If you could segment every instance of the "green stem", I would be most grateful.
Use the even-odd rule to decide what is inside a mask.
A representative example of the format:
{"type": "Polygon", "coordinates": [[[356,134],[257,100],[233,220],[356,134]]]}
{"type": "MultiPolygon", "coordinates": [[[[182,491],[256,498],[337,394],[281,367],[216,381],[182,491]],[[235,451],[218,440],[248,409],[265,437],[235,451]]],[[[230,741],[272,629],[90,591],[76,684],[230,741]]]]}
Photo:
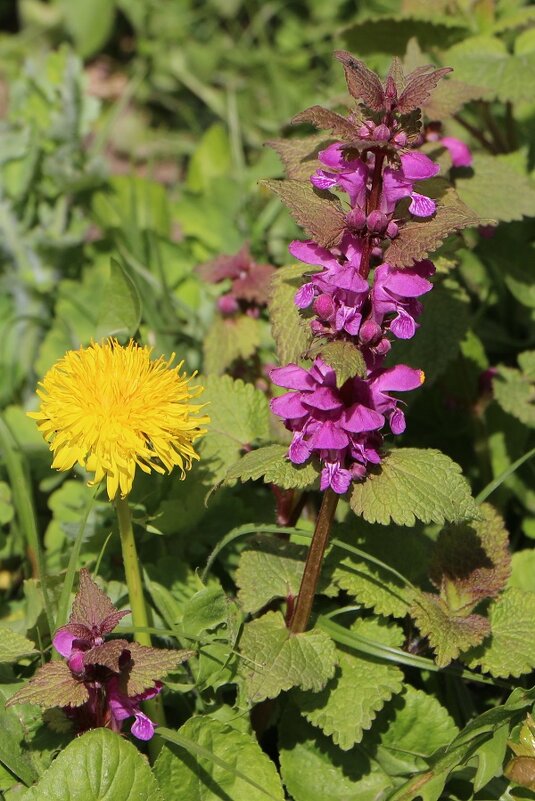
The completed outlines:
{"type": "MultiPolygon", "coordinates": [[[[123,499],[118,496],[115,501],[124,567],[134,630],[134,638],[141,645],[150,647],[152,643],[151,636],[149,632],[149,617],[144,597],[142,580],[134,534],[131,513],[127,498],[123,499]]],[[[161,696],[144,702],[144,708],[149,717],[160,726],[166,726],[166,721],[161,696]]],[[[154,761],[160,749],[157,741],[151,740],[149,744],[149,753],[154,761]]]]}
{"type": "Polygon", "coordinates": [[[302,579],[294,612],[290,622],[290,631],[295,634],[304,632],[308,624],[323,561],[323,557],[328,541],[339,496],[329,487],[324,493],[312,541],[309,549],[302,579]]]}
{"type": "Polygon", "coordinates": [[[13,496],[14,505],[22,535],[26,538],[28,558],[39,580],[43,597],[43,603],[51,638],[54,631],[54,622],[46,579],[46,564],[43,550],[37,527],[30,484],[25,457],[4,418],[0,415],[0,448],[2,449],[13,496]]]}

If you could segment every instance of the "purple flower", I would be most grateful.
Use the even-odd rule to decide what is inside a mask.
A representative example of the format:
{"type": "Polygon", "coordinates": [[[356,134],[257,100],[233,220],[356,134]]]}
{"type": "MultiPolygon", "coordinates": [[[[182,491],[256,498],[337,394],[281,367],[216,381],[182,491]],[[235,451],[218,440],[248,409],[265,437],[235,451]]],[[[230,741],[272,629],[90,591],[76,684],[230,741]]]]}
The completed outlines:
{"type": "Polygon", "coordinates": [[[155,686],[138,695],[128,696],[121,690],[120,681],[117,676],[113,676],[107,683],[107,697],[110,713],[110,728],[115,731],[121,731],[121,722],[133,716],[135,719],[130,732],[137,738],[145,741],[151,739],[155,730],[155,724],[141,710],[139,706],[142,701],[153,698],[159,694],[163,686],[161,682],[155,682],[155,686]]]}
{"type": "Polygon", "coordinates": [[[425,155],[420,153],[410,152],[400,156],[401,168],[396,170],[389,168],[384,169],[381,202],[380,206],[382,211],[388,214],[393,212],[398,201],[405,197],[411,197],[409,212],[418,217],[430,217],[436,210],[436,204],[432,199],[413,190],[414,182],[433,177],[440,171],[440,167],[425,155]]]}
{"type": "Polygon", "coordinates": [[[317,154],[321,162],[336,172],[325,171],[321,169],[316,171],[311,177],[312,184],[319,189],[326,189],[339,188],[347,193],[352,207],[357,206],[364,207],[366,199],[366,188],[368,177],[368,167],[360,158],[352,159],[346,159],[344,155],[345,146],[341,143],[335,143],[317,154]]]}
{"type": "Polygon", "coordinates": [[[433,264],[427,260],[415,263],[414,267],[403,269],[396,268],[387,263],[382,264],[376,268],[371,296],[372,308],[372,318],[378,326],[383,326],[385,318],[391,314],[395,315],[388,324],[389,330],[397,337],[401,339],[410,339],[415,333],[417,326],[416,319],[421,312],[421,304],[414,299],[428,292],[433,288],[431,282],[427,280],[435,271],[433,264]]]}
{"type": "Polygon", "coordinates": [[[472,154],[468,146],[463,141],[453,137],[442,137],[439,141],[441,145],[447,148],[451,156],[453,167],[470,167],[473,160],[472,154]]]}

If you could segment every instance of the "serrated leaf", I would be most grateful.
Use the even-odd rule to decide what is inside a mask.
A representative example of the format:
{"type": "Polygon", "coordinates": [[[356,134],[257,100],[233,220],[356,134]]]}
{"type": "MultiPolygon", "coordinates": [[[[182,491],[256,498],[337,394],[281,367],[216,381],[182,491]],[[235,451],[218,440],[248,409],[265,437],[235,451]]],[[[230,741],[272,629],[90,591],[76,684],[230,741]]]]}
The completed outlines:
{"type": "Polygon", "coordinates": [[[110,633],[122,618],[130,612],[126,611],[118,611],[109,598],[98,586],[91,577],[87,568],[82,568],[79,573],[79,588],[74,599],[71,614],[69,618],[69,624],[78,624],[85,627],[91,631],[95,626],[102,634],[110,633]]]}
{"type": "Polygon", "coordinates": [[[419,108],[426,103],[435,88],[442,77],[451,72],[451,67],[436,68],[431,65],[424,65],[415,69],[412,73],[407,76],[405,87],[400,95],[396,105],[396,110],[402,114],[407,114],[419,108]]]}
{"type": "Polygon", "coordinates": [[[472,170],[473,174],[469,177],[459,177],[456,181],[456,188],[459,198],[482,218],[489,218],[499,221],[508,222],[521,219],[525,216],[535,216],[535,185],[528,177],[513,166],[518,156],[524,154],[490,155],[476,153],[473,158],[472,170]]]}
{"type": "Polygon", "coordinates": [[[458,355],[460,345],[467,331],[469,323],[469,299],[465,291],[453,279],[448,279],[434,287],[432,291],[422,298],[423,311],[419,319],[421,326],[418,335],[409,340],[399,340],[389,355],[388,363],[405,364],[423,370],[425,374],[425,386],[429,386],[442,374],[453,359],[458,355]],[[448,320],[448,335],[444,337],[443,320],[448,320]]]}
{"type": "Polygon", "coordinates": [[[486,598],[495,597],[504,587],[510,574],[510,565],[511,559],[508,547],[508,533],[500,516],[489,504],[483,504],[480,508],[482,519],[474,522],[447,526],[439,535],[430,568],[430,578],[439,591],[442,599],[452,614],[462,614],[473,609],[478,602],[486,598]]]}
{"type": "Polygon", "coordinates": [[[208,376],[203,381],[204,388],[203,401],[209,404],[211,422],[207,434],[201,439],[198,448],[201,459],[201,468],[209,474],[209,481],[215,483],[224,479],[227,469],[239,459],[243,451],[247,450],[253,445],[269,441],[270,437],[269,422],[269,407],[266,395],[252,385],[239,380],[234,380],[228,376],[208,376]]]}
{"type": "Polygon", "coordinates": [[[531,428],[535,428],[535,351],[526,351],[517,358],[521,369],[499,366],[497,374],[493,381],[493,389],[496,400],[507,413],[512,415],[531,428]]]}
{"type": "Polygon", "coordinates": [[[335,52],[335,57],[343,64],[348,90],[353,98],[364,103],[365,106],[374,111],[381,111],[384,107],[385,97],[383,87],[379,78],[376,73],[369,69],[364,63],[347,51],[340,50],[335,52]]]}
{"type": "Polygon", "coordinates": [[[269,612],[260,618],[245,624],[240,642],[241,664],[240,670],[244,678],[247,695],[251,702],[257,703],[267,698],[274,698],[284,691],[295,687],[320,691],[335,672],[336,652],[334,644],[326,634],[316,629],[300,634],[291,634],[287,628],[281,614],[277,612],[269,612]]]}
{"type": "Polygon", "coordinates": [[[121,262],[112,257],[110,269],[110,277],[107,285],[103,290],[104,300],[100,311],[95,338],[99,339],[110,336],[117,337],[132,337],[138,329],[141,319],[141,298],[134,282],[121,262]]]}
{"type": "Polygon", "coordinates": [[[464,104],[472,100],[484,98],[490,91],[485,87],[477,86],[454,79],[441,81],[429,99],[423,106],[426,117],[430,120],[437,121],[447,120],[460,110],[464,104]]]}
{"type": "Polygon", "coordinates": [[[188,740],[208,754],[187,752],[187,748],[165,743],[154,765],[154,773],[165,796],[169,801],[174,798],[179,787],[180,797],[189,801],[220,801],[224,798],[234,801],[265,801],[269,798],[284,800],[284,794],[275,765],[263,751],[254,736],[208,716],[197,716],[189,719],[179,730],[178,735],[188,740]],[[247,782],[242,776],[249,777],[254,784],[247,782]]]}
{"type": "Polygon", "coordinates": [[[163,797],[146,759],[134,746],[121,736],[106,729],[98,728],[74,739],[56,758],[35,787],[29,789],[23,796],[24,801],[109,801],[163,801],[163,797]]]}
{"type": "Polygon", "coordinates": [[[125,650],[129,650],[130,646],[128,641],[120,639],[113,639],[96,646],[85,652],[83,658],[84,665],[98,665],[106,667],[116,673],[120,673],[120,668],[119,661],[125,650]]]}
{"type": "Polygon", "coordinates": [[[349,503],[355,514],[363,516],[367,522],[387,524],[391,521],[400,525],[412,526],[417,519],[425,523],[458,522],[479,517],[479,512],[466,481],[461,474],[461,468],[447,456],[434,449],[403,448],[391,451],[384,458],[377,472],[370,473],[363,482],[354,484],[349,503]]]}
{"type": "MultiPolygon", "coordinates": [[[[369,729],[378,712],[391,697],[403,689],[403,672],[395,665],[381,662],[343,650],[338,650],[338,665],[333,679],[318,693],[297,693],[295,697],[299,707],[308,721],[322,730],[324,734],[332,737],[334,743],[345,751],[361,741],[365,730],[369,729]]],[[[359,619],[349,629],[371,640],[393,647],[401,647],[404,637],[401,628],[391,624],[387,625],[378,619],[359,619]]]]}
{"type": "Polygon", "coordinates": [[[278,153],[284,165],[288,178],[304,181],[308,179],[317,169],[321,167],[321,163],[317,157],[319,151],[326,148],[333,140],[323,134],[318,134],[303,138],[279,139],[270,141],[266,143],[278,153]]]}
{"type": "Polygon", "coordinates": [[[358,127],[350,119],[319,105],[315,105],[295,115],[292,120],[292,124],[308,123],[322,130],[326,130],[330,131],[332,135],[344,140],[354,140],[358,135],[358,127]]]}
{"type": "Polygon", "coordinates": [[[454,189],[448,189],[438,201],[435,215],[427,220],[412,220],[406,223],[387,249],[384,256],[385,261],[396,267],[407,267],[433,253],[442,243],[450,233],[469,227],[488,223],[491,219],[484,219],[461,201],[454,189]]]}
{"type": "Polygon", "coordinates": [[[22,635],[5,626],[0,626],[0,663],[16,662],[21,657],[35,653],[35,644],[22,635]]]}
{"type": "Polygon", "coordinates": [[[453,615],[445,602],[437,596],[427,593],[417,593],[410,613],[422,635],[427,638],[436,655],[436,662],[439,667],[445,667],[462,652],[468,650],[471,646],[478,645],[490,633],[490,627],[488,619],[478,614],[461,615],[453,615]]]}
{"type": "Polygon", "coordinates": [[[276,343],[278,356],[281,363],[298,362],[307,351],[312,341],[312,335],[309,322],[302,315],[295,304],[295,295],[301,284],[304,273],[312,271],[309,265],[299,265],[280,268],[273,277],[269,305],[269,313],[273,337],[276,343]]]}
{"type": "Polygon", "coordinates": [[[352,343],[348,341],[333,341],[322,347],[320,351],[322,360],[333,368],[336,374],[336,384],[339,389],[349,379],[355,376],[365,376],[366,372],[366,365],[361,350],[352,343]]]}
{"type": "Polygon", "coordinates": [[[304,465],[294,465],[287,457],[288,448],[284,445],[267,445],[242,456],[240,460],[227,471],[224,481],[225,485],[238,480],[244,481],[263,478],[264,483],[272,483],[284,489],[301,489],[312,487],[318,478],[320,471],[317,461],[313,460],[304,465]]]}
{"type": "Polygon", "coordinates": [[[484,672],[488,672],[497,677],[518,676],[530,672],[535,666],[535,593],[510,587],[490,605],[489,614],[491,637],[487,642],[467,654],[465,660],[470,667],[480,667],[484,672]]]}
{"type": "Polygon", "coordinates": [[[282,540],[274,536],[264,535],[257,535],[241,553],[239,565],[235,575],[235,581],[238,587],[238,599],[244,612],[254,614],[276,598],[297,597],[303,572],[306,555],[306,547],[282,540]]]}
{"type": "Polygon", "coordinates": [[[38,705],[44,708],[62,707],[68,705],[75,707],[83,704],[89,697],[89,693],[83,682],[73,676],[67,664],[63,662],[49,662],[43,666],[39,667],[34,676],[19,690],[10,698],[6,706],[22,703],[29,703],[38,705]]]}
{"type": "Polygon", "coordinates": [[[283,201],[296,221],[314,241],[326,248],[331,248],[339,243],[345,228],[345,217],[338,198],[330,192],[316,189],[309,181],[299,181],[290,179],[282,181],[278,180],[270,180],[262,182],[283,201]]]}
{"type": "Polygon", "coordinates": [[[323,735],[303,718],[293,706],[288,706],[279,723],[279,741],[281,773],[285,785],[293,801],[368,801],[375,801],[385,797],[386,790],[392,786],[392,779],[383,771],[374,758],[370,758],[362,747],[357,747],[348,752],[343,752],[335,746],[330,738],[323,735]]]}
{"type": "Polygon", "coordinates": [[[132,660],[125,678],[125,687],[127,696],[139,695],[153,686],[155,681],[163,678],[185,661],[195,655],[195,651],[154,648],[143,646],[133,641],[128,648],[132,660]]]}
{"type": "Polygon", "coordinates": [[[240,315],[228,318],[217,317],[212,324],[205,338],[203,347],[204,357],[204,369],[207,374],[220,375],[226,372],[231,364],[238,359],[247,359],[253,355],[260,343],[260,321],[247,315],[240,315]]]}

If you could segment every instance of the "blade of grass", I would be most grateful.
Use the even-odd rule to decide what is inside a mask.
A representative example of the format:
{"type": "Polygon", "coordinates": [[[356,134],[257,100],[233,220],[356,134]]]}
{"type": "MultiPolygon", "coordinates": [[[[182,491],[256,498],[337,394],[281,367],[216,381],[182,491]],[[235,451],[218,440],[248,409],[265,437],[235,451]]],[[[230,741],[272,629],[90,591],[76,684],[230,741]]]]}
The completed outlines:
{"type": "Polygon", "coordinates": [[[13,499],[18,521],[24,537],[26,538],[28,550],[35,563],[43,597],[44,608],[51,637],[54,623],[51,605],[46,580],[46,566],[44,554],[37,527],[30,482],[25,456],[12,433],[3,416],[0,416],[0,447],[3,452],[7,471],[13,495],[13,499]]]}
{"type": "Polygon", "coordinates": [[[523,464],[535,455],[535,448],[532,449],[506,468],[503,472],[489,483],[475,498],[476,503],[481,504],[511,475],[523,464]]]}

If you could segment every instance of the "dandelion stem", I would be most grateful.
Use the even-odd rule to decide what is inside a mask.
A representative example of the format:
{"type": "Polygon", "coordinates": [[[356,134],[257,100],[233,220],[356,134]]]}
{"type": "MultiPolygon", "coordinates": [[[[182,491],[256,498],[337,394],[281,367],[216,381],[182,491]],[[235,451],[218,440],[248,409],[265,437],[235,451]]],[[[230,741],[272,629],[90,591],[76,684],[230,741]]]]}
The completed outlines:
{"type": "MultiPolygon", "coordinates": [[[[152,643],[151,636],[149,632],[149,618],[145,602],[140,568],[133,528],[130,508],[127,497],[123,499],[118,496],[115,501],[124,567],[134,630],[134,638],[141,645],[150,647],[152,643]]],[[[151,700],[145,701],[143,706],[148,715],[154,722],[162,726],[166,725],[164,710],[159,696],[151,700]]],[[[149,746],[149,752],[154,760],[157,755],[159,748],[156,742],[150,741],[149,746]]]]}
{"type": "Polygon", "coordinates": [[[328,488],[324,493],[313,537],[308,553],[294,613],[290,622],[290,631],[295,634],[305,632],[312,609],[315,594],[321,570],[323,559],[339,497],[332,489],[328,488]]]}

